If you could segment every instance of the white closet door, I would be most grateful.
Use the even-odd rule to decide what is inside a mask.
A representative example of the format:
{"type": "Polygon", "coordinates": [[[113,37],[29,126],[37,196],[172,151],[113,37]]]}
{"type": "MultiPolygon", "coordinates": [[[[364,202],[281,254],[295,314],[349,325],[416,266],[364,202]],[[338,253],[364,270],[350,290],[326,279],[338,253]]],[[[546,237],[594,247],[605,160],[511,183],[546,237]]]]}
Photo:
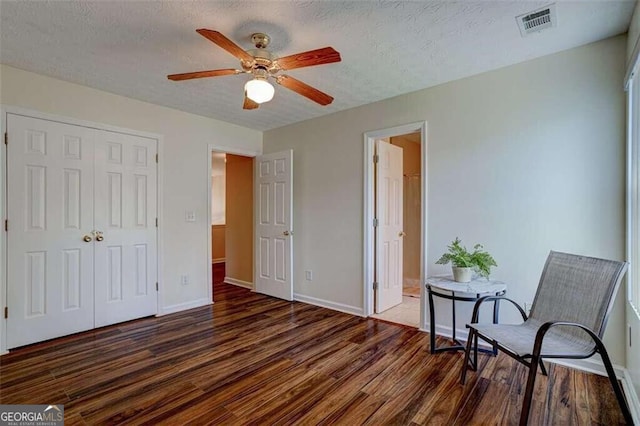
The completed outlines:
{"type": "Polygon", "coordinates": [[[156,166],[157,140],[111,132],[100,131],[95,148],[95,231],[101,235],[96,237],[95,250],[95,326],[99,327],[157,313],[157,294],[156,290],[157,270],[156,260],[157,242],[156,237],[157,198],[156,166]]]}
{"type": "Polygon", "coordinates": [[[7,285],[9,314],[7,322],[7,347],[11,348],[93,328],[94,324],[93,261],[93,242],[82,239],[93,230],[93,153],[95,130],[17,115],[7,114],[8,145],[7,150],[7,210],[8,226],[7,285]]]}

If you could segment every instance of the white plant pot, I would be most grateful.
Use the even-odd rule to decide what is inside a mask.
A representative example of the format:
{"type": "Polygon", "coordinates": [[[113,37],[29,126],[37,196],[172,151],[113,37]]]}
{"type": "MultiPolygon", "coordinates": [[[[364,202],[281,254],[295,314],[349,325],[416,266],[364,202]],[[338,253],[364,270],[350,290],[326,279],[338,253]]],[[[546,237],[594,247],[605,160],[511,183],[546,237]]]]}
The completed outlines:
{"type": "Polygon", "coordinates": [[[473,273],[473,268],[467,267],[452,267],[454,280],[457,282],[466,283],[471,281],[473,273]]]}

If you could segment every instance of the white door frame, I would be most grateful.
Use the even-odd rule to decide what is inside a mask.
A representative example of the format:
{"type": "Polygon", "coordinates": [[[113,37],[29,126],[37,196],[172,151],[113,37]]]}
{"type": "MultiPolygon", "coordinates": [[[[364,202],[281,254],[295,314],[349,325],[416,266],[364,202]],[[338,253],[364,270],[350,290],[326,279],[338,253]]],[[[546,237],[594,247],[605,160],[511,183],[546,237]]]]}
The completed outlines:
{"type": "MultiPolygon", "coordinates": [[[[7,114],[14,114],[95,129],[127,134],[157,140],[157,145],[159,160],[157,167],[157,215],[158,219],[157,238],[157,277],[158,281],[157,308],[157,316],[161,315],[164,304],[163,295],[162,259],[163,247],[162,231],[163,179],[163,136],[158,134],[109,125],[101,123],[64,116],[46,113],[26,108],[0,104],[0,134],[4,140],[4,135],[7,130],[7,114]]],[[[4,308],[7,302],[6,298],[7,292],[7,243],[6,234],[3,230],[0,234],[0,341],[0,355],[7,353],[6,344],[7,321],[4,317],[4,308]]],[[[0,151],[0,217],[2,222],[7,218],[6,204],[6,159],[7,151],[3,142],[0,151]]]]}
{"type": "MultiPolygon", "coordinates": [[[[214,144],[208,144],[207,157],[208,164],[207,169],[208,180],[207,190],[207,226],[207,260],[206,264],[208,268],[206,276],[208,277],[207,284],[207,297],[210,303],[214,304],[213,295],[213,281],[211,261],[212,259],[212,244],[211,225],[212,217],[211,213],[212,197],[212,180],[211,176],[212,172],[212,153],[220,153],[231,154],[254,158],[262,154],[262,150],[251,150],[235,148],[214,144]]],[[[253,270],[253,280],[255,289],[255,265],[256,259],[254,259],[253,270]]],[[[252,238],[252,243],[255,238],[255,228],[252,238]]],[[[255,207],[254,209],[254,223],[255,219],[255,207]]]]}
{"type": "MultiPolygon", "coordinates": [[[[421,132],[421,231],[420,282],[424,283],[426,275],[426,268],[427,246],[426,242],[427,216],[427,121],[420,121],[390,128],[366,132],[364,136],[364,181],[363,262],[363,274],[364,280],[363,285],[364,315],[367,317],[373,314],[374,248],[373,250],[374,236],[373,222],[375,213],[374,198],[374,165],[373,160],[376,139],[391,137],[417,132],[421,132]]],[[[420,330],[426,330],[426,308],[425,287],[420,285],[420,330]]]]}

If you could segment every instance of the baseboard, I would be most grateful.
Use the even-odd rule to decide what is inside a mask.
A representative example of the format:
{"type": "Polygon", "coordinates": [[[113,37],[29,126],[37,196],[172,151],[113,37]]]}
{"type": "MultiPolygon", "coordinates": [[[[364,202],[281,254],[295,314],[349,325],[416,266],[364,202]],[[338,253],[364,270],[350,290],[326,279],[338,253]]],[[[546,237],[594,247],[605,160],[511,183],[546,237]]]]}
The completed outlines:
{"type": "Polygon", "coordinates": [[[622,385],[634,422],[635,425],[640,425],[640,400],[636,391],[631,377],[627,369],[624,369],[624,377],[621,381],[622,385]]]}
{"type": "Polygon", "coordinates": [[[156,316],[162,316],[186,310],[204,306],[212,304],[210,300],[206,298],[202,298],[196,300],[168,306],[161,309],[156,316]]]}
{"type": "Polygon", "coordinates": [[[300,294],[294,293],[293,300],[329,309],[362,317],[364,317],[363,309],[359,307],[343,304],[326,300],[300,294]]]}
{"type": "MultiPolygon", "coordinates": [[[[442,326],[436,324],[435,331],[435,335],[451,339],[453,335],[452,331],[452,327],[442,326]]],[[[468,337],[469,331],[468,329],[460,329],[456,328],[456,339],[461,342],[466,343],[468,337]]],[[[491,345],[481,339],[478,339],[478,346],[485,349],[492,349],[491,345]]],[[[430,333],[430,324],[426,323],[426,328],[421,328],[418,330],[430,333]]]]}
{"type": "MultiPolygon", "coordinates": [[[[584,359],[545,359],[544,362],[551,362],[571,368],[607,377],[607,375],[605,367],[598,355],[594,355],[592,358],[584,359]]],[[[626,369],[620,365],[613,364],[613,368],[617,378],[623,381],[626,369]]]]}
{"type": "Polygon", "coordinates": [[[224,263],[226,262],[226,258],[216,258],[212,260],[212,264],[224,263]]]}
{"type": "Polygon", "coordinates": [[[225,277],[224,280],[225,283],[245,288],[252,290],[254,289],[253,283],[251,282],[241,280],[229,277],[225,277]]]}

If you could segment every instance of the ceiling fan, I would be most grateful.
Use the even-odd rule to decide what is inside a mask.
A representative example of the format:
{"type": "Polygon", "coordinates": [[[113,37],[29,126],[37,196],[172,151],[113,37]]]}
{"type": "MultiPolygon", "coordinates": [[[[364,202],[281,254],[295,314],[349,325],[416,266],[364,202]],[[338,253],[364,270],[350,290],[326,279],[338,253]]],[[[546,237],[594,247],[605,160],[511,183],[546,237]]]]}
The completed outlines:
{"type": "Polygon", "coordinates": [[[251,39],[256,48],[246,51],[218,31],[206,29],[197,29],[198,33],[219,46],[240,60],[241,69],[220,69],[168,75],[168,79],[175,81],[240,74],[244,73],[251,74],[254,78],[246,83],[245,88],[243,109],[257,109],[261,103],[270,101],[273,97],[275,89],[268,81],[270,77],[277,83],[323,106],[331,103],[334,98],[329,95],[290,76],[277,73],[284,71],[305,67],[332,63],[341,61],[340,53],[330,47],[326,47],[279,58],[267,49],[270,40],[269,36],[263,33],[256,33],[252,35],[251,39]]]}

